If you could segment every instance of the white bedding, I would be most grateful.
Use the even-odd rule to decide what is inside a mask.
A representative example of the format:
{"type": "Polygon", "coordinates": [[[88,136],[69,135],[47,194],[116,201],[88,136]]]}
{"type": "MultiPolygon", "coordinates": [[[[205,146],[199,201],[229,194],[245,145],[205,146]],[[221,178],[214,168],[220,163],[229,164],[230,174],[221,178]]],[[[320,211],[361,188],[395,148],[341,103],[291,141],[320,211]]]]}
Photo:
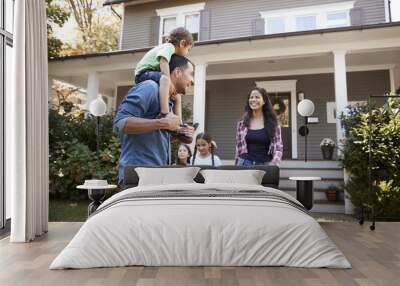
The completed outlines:
{"type": "Polygon", "coordinates": [[[349,268],[350,264],[320,226],[311,216],[292,205],[275,198],[282,197],[293,203],[299,204],[294,198],[278,190],[261,186],[230,184],[192,184],[138,187],[126,190],[115,195],[103,203],[96,214],[88,219],[68,245],[51,264],[49,269],[105,267],[136,265],[157,266],[279,266],[349,268]],[[265,191],[272,199],[248,197],[192,197],[188,196],[160,198],[120,199],[139,194],[136,192],[179,190],[206,192],[211,189],[221,191],[235,191],[244,190],[265,191]]]}

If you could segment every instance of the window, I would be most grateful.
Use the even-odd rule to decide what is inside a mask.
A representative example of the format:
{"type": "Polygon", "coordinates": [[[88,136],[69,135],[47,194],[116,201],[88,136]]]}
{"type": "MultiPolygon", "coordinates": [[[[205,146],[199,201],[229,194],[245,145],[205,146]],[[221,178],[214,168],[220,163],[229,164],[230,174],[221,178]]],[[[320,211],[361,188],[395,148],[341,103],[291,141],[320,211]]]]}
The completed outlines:
{"type": "Polygon", "coordinates": [[[14,0],[0,0],[0,229],[4,228],[6,219],[10,217],[10,210],[9,206],[10,199],[10,195],[5,193],[6,191],[4,186],[5,170],[4,158],[5,152],[4,148],[5,144],[4,124],[5,112],[5,99],[11,92],[10,78],[12,66],[12,58],[13,34],[12,36],[13,28],[14,0]]]}
{"type": "Polygon", "coordinates": [[[296,31],[301,31],[312,30],[316,29],[316,15],[311,15],[307,16],[300,16],[296,17],[296,31]]]}
{"type": "Polygon", "coordinates": [[[14,5],[14,1],[12,0],[5,0],[5,10],[4,8],[5,14],[5,30],[8,32],[13,33],[13,25],[14,5]]]}
{"type": "Polygon", "coordinates": [[[267,19],[266,24],[266,28],[267,34],[281,33],[285,32],[285,18],[283,17],[271,17],[267,19]]]}
{"type": "Polygon", "coordinates": [[[185,23],[184,27],[189,31],[192,33],[194,41],[198,41],[199,39],[200,18],[200,14],[194,14],[190,15],[186,15],[185,18],[185,23]]]}
{"type": "Polygon", "coordinates": [[[348,11],[340,11],[338,12],[333,12],[327,13],[327,27],[331,28],[336,27],[340,27],[349,26],[350,24],[350,16],[348,11]]]}
{"type": "Polygon", "coordinates": [[[176,23],[176,17],[170,17],[168,18],[164,18],[162,22],[162,42],[165,42],[166,37],[167,37],[172,30],[177,26],[176,23]]]}
{"type": "Polygon", "coordinates": [[[158,16],[160,16],[160,35],[159,42],[163,43],[170,32],[174,29],[178,27],[184,27],[189,30],[192,34],[195,42],[199,40],[200,22],[200,11],[204,9],[205,3],[200,3],[196,4],[187,5],[156,10],[158,16]]]}
{"type": "Polygon", "coordinates": [[[302,31],[337,27],[350,26],[350,11],[354,6],[354,1],[343,2],[323,5],[310,6],[298,8],[274,10],[272,11],[260,12],[261,16],[265,21],[265,30],[267,34],[287,32],[302,31]]]}

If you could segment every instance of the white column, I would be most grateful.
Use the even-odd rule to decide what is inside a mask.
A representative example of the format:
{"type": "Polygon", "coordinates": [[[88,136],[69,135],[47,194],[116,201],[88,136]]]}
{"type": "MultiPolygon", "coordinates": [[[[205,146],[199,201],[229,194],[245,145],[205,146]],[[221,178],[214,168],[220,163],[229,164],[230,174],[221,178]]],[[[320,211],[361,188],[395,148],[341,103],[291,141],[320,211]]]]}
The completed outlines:
{"type": "Polygon", "coordinates": [[[193,123],[199,123],[198,132],[205,132],[205,115],[206,93],[206,63],[200,63],[195,65],[195,71],[194,88],[193,107],[193,123]]]}
{"type": "Polygon", "coordinates": [[[335,90],[336,112],[337,117],[336,126],[336,130],[338,147],[338,155],[340,155],[340,148],[342,144],[341,142],[344,137],[343,128],[342,130],[341,123],[339,117],[340,115],[345,109],[348,104],[347,88],[346,71],[346,61],[345,57],[346,55],[346,51],[339,50],[341,51],[333,51],[334,57],[334,72],[335,90]]]}
{"type": "Polygon", "coordinates": [[[91,102],[92,101],[96,99],[99,93],[99,76],[98,72],[94,71],[90,72],[89,72],[88,76],[87,89],[86,101],[85,106],[86,110],[89,110],[89,106],[91,102]]]}
{"type": "Polygon", "coordinates": [[[399,87],[400,89],[400,65],[396,65],[390,70],[391,80],[391,86],[392,92],[395,92],[399,87]]]}
{"type": "MultiPolygon", "coordinates": [[[[341,51],[334,51],[334,69],[335,91],[336,111],[337,119],[336,124],[336,128],[338,151],[338,155],[342,155],[341,154],[340,150],[342,146],[342,139],[344,139],[344,131],[341,126],[341,122],[339,118],[340,115],[345,109],[348,104],[347,86],[346,71],[346,51],[339,50],[341,51]]],[[[354,208],[346,191],[345,191],[344,195],[345,205],[345,214],[351,214],[354,212],[354,208]]],[[[346,185],[348,181],[348,174],[344,168],[344,181],[346,185]]]]}
{"type": "Polygon", "coordinates": [[[54,94],[54,91],[52,87],[53,83],[53,79],[54,79],[53,77],[49,75],[48,78],[48,94],[49,100],[50,102],[54,94]]]}

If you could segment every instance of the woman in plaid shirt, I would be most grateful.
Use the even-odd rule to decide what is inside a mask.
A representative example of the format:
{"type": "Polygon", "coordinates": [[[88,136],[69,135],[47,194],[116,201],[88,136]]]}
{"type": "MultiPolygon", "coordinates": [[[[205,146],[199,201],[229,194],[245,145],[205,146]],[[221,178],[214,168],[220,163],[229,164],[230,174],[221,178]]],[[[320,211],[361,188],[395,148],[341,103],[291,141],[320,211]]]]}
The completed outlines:
{"type": "Polygon", "coordinates": [[[281,161],[283,150],[283,145],[281,135],[281,129],[278,123],[277,117],[274,111],[265,89],[258,87],[254,87],[250,93],[245,108],[245,113],[237,125],[235,163],[242,166],[271,164],[272,165],[279,165],[281,161]]]}

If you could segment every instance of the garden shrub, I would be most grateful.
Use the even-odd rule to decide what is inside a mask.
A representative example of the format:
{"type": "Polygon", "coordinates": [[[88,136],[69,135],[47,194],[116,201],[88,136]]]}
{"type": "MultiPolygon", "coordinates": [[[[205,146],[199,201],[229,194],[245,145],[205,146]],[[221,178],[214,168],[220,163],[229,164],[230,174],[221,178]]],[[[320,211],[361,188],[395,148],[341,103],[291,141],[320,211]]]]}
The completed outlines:
{"type": "Polygon", "coordinates": [[[96,148],[97,144],[96,137],[96,120],[94,117],[74,116],[71,114],[61,114],[55,110],[49,110],[49,168],[50,194],[52,198],[70,199],[83,198],[87,197],[87,193],[76,190],[76,186],[84,183],[84,180],[94,178],[107,179],[109,183],[115,184],[117,181],[117,167],[120,151],[120,144],[119,139],[112,129],[113,115],[107,115],[101,118],[102,130],[100,140],[100,161],[97,165],[96,148]]]}
{"type": "Polygon", "coordinates": [[[400,217],[400,101],[397,99],[388,99],[387,103],[382,106],[371,106],[366,105],[349,107],[347,114],[341,117],[346,133],[346,140],[343,149],[343,157],[341,160],[343,166],[349,174],[349,180],[345,187],[357,211],[359,211],[363,203],[368,203],[374,205],[376,213],[378,217],[400,217]],[[372,192],[369,192],[369,156],[371,156],[371,166],[372,192]],[[372,144],[369,148],[369,140],[372,144]]]}

